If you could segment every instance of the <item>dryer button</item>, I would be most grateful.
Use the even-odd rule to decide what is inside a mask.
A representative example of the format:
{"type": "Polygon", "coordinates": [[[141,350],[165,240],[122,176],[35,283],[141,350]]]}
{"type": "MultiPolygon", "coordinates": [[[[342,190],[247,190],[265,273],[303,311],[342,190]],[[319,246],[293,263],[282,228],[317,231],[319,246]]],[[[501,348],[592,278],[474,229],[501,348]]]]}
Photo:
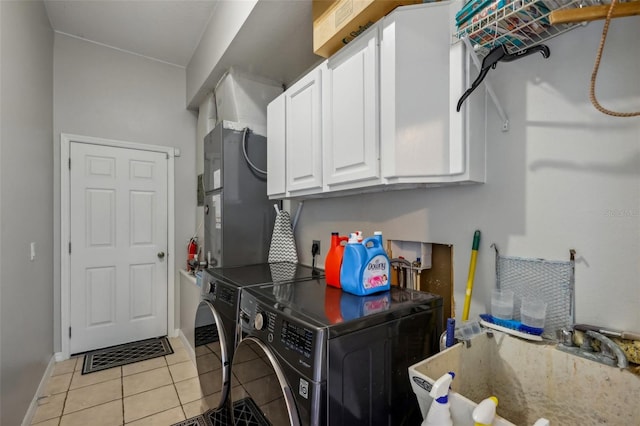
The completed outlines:
{"type": "Polygon", "coordinates": [[[257,313],[254,320],[254,328],[257,330],[263,330],[266,326],[265,319],[263,313],[257,313]]]}

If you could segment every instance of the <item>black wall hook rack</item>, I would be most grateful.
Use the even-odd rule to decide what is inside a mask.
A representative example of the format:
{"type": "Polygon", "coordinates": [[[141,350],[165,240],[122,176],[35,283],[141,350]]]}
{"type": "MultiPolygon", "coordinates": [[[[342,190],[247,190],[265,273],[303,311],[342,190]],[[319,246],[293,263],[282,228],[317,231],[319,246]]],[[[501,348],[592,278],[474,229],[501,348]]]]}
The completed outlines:
{"type": "Polygon", "coordinates": [[[495,69],[498,62],[510,62],[537,52],[541,52],[542,56],[547,59],[550,55],[550,49],[545,45],[538,45],[521,50],[516,53],[509,53],[504,45],[499,45],[491,50],[485,57],[482,62],[480,73],[469,89],[467,89],[458,102],[456,110],[459,112],[463,103],[467,98],[480,84],[483,81],[490,69],[495,69]]]}

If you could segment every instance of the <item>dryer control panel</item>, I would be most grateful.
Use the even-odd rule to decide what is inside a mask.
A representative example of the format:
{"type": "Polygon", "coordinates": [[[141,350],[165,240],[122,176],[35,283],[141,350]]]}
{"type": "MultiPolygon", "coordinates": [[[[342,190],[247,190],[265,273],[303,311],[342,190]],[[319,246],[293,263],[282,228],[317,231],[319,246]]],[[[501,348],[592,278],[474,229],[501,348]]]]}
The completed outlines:
{"type": "Polygon", "coordinates": [[[216,285],[217,279],[210,274],[206,269],[202,273],[202,278],[201,297],[206,300],[213,301],[215,298],[216,285]]]}
{"type": "Polygon", "coordinates": [[[237,308],[239,295],[239,290],[236,286],[229,284],[222,280],[214,279],[214,296],[213,303],[219,313],[230,319],[235,320],[237,312],[237,308]]]}
{"type": "Polygon", "coordinates": [[[293,322],[286,320],[281,321],[280,338],[281,342],[285,347],[298,353],[308,359],[312,357],[313,332],[310,330],[293,322]]]}
{"type": "Polygon", "coordinates": [[[257,337],[271,348],[275,354],[283,359],[302,374],[314,381],[320,381],[325,380],[322,364],[325,360],[324,350],[325,346],[325,330],[298,320],[288,313],[285,306],[270,306],[244,291],[241,295],[239,321],[243,337],[250,336],[257,337]]]}

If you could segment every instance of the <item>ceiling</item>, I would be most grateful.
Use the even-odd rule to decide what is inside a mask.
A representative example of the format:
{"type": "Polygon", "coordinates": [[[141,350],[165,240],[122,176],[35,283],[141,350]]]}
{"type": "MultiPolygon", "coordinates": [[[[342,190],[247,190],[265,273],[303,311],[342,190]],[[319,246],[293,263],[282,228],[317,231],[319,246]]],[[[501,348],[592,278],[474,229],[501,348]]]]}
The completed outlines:
{"type": "Polygon", "coordinates": [[[54,31],[70,35],[186,68],[198,44],[211,15],[214,11],[218,0],[44,0],[49,19],[54,31]]]}
{"type": "MultiPolygon", "coordinates": [[[[54,31],[186,68],[190,61],[214,13],[219,10],[224,14],[223,2],[244,0],[44,0],[48,16],[54,31]]],[[[323,59],[313,54],[312,29],[312,2],[308,0],[261,0],[256,2],[249,16],[222,55],[210,71],[195,93],[188,93],[187,105],[188,109],[197,109],[207,93],[211,91],[225,72],[232,67],[288,86],[323,59]]]]}

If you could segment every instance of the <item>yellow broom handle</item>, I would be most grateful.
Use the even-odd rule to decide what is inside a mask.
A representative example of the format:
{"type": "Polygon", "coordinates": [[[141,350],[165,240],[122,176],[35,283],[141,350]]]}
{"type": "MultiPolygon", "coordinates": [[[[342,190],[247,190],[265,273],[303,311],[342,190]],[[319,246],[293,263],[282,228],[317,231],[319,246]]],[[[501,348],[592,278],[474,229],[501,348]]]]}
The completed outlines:
{"type": "Polygon", "coordinates": [[[471,300],[473,286],[478,252],[480,239],[480,231],[476,229],[474,236],[471,255],[466,289],[466,293],[462,317],[463,322],[468,320],[471,300]]]}

